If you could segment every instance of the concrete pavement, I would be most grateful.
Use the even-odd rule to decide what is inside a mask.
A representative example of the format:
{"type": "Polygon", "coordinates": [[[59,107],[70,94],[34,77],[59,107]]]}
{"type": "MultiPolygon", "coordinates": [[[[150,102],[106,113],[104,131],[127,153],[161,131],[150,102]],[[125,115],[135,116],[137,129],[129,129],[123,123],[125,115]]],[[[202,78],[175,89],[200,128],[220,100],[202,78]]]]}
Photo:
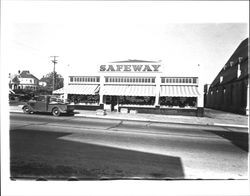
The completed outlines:
{"type": "MultiPolygon", "coordinates": [[[[133,114],[127,113],[129,114],[124,114],[116,112],[107,112],[107,115],[102,116],[96,114],[96,111],[82,110],[75,110],[75,116],[78,116],[92,118],[114,119],[118,120],[137,121],[148,122],[171,123],[188,124],[218,126],[230,127],[243,128],[248,128],[248,116],[236,114],[205,108],[204,117],[187,116],[173,115],[144,114],[142,113],[133,114]]],[[[21,105],[16,106],[10,106],[10,112],[22,112],[21,105]]]]}
{"type": "Polygon", "coordinates": [[[88,173],[109,176],[121,176],[116,171],[122,171],[123,176],[128,177],[145,177],[198,179],[247,179],[248,141],[248,134],[242,131],[238,127],[238,131],[231,131],[232,128],[204,126],[154,123],[142,122],[101,119],[63,116],[58,118],[50,115],[25,115],[17,113],[11,113],[10,118],[10,125],[11,140],[16,158],[12,160],[19,168],[20,165],[30,167],[29,162],[36,160],[35,166],[39,163],[45,166],[44,173],[49,170],[56,171],[61,165],[72,168],[84,169],[88,173]],[[112,171],[106,169],[111,167],[112,171]]]}

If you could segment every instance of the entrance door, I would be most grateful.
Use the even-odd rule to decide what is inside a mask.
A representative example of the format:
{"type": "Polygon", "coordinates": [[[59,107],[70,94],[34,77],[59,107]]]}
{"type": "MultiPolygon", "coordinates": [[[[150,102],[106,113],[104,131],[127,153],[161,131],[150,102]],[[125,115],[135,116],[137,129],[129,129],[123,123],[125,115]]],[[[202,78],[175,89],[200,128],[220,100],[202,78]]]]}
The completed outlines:
{"type": "Polygon", "coordinates": [[[39,96],[33,107],[35,111],[45,112],[46,110],[46,103],[47,105],[45,98],[47,97],[43,96],[39,96]]]}
{"type": "Polygon", "coordinates": [[[116,104],[117,106],[117,96],[111,96],[111,111],[114,111],[115,109],[116,104]]]}

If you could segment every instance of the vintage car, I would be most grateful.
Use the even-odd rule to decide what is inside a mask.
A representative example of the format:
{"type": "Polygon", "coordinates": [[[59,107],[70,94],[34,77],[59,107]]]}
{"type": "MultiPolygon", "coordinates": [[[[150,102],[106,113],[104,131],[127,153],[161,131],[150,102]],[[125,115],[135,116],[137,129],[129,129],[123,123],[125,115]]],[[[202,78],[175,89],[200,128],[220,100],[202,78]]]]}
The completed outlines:
{"type": "Polygon", "coordinates": [[[71,105],[60,100],[50,95],[41,95],[39,96],[34,98],[30,100],[25,104],[23,105],[22,109],[24,113],[44,112],[52,113],[54,116],[58,116],[63,113],[68,114],[73,114],[74,112],[74,105],[71,105]]]}

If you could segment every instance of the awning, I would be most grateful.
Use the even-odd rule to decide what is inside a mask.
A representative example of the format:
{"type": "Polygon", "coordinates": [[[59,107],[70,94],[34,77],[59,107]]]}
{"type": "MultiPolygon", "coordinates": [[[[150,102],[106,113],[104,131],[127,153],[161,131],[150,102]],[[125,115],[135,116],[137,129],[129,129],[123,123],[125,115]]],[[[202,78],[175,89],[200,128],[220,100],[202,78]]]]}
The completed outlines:
{"type": "Polygon", "coordinates": [[[64,88],[65,87],[58,89],[53,91],[53,94],[64,94],[64,90],[65,92],[64,88]]]}
{"type": "Polygon", "coordinates": [[[156,88],[155,86],[151,86],[145,85],[146,86],[140,85],[105,85],[102,90],[103,95],[121,96],[155,96],[156,94],[156,88]]]}
{"type": "Polygon", "coordinates": [[[160,95],[161,96],[178,97],[195,97],[199,96],[198,87],[196,86],[174,86],[170,85],[172,86],[165,85],[167,86],[161,86],[160,95]]]}
{"type": "Polygon", "coordinates": [[[99,90],[99,85],[69,85],[69,86],[59,89],[55,91],[53,91],[53,94],[61,94],[65,93],[69,94],[73,94],[90,95],[95,95],[98,90],[99,90]]]}
{"type": "Polygon", "coordinates": [[[15,94],[15,92],[11,89],[9,89],[9,94],[15,94]]]}

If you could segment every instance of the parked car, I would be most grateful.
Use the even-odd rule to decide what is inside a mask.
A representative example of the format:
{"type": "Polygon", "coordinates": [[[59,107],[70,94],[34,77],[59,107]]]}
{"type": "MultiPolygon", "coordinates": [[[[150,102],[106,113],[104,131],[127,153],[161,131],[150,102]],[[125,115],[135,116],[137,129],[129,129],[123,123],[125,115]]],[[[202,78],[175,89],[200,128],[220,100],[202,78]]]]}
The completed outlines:
{"type": "Polygon", "coordinates": [[[62,102],[64,101],[60,101],[54,97],[50,95],[41,95],[37,97],[35,97],[27,102],[22,108],[24,113],[44,112],[52,113],[54,116],[58,116],[63,113],[68,114],[73,114],[74,110],[74,105],[70,105],[67,103],[62,102]]]}

